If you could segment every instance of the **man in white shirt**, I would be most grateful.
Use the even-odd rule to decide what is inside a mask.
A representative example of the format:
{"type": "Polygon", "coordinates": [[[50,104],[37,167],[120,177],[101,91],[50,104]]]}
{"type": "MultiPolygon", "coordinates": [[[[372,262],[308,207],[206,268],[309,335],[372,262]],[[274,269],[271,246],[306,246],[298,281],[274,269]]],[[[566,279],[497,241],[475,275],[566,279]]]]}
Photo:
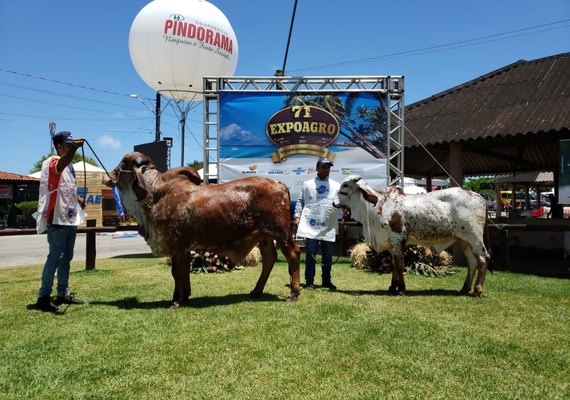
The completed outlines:
{"type": "Polygon", "coordinates": [[[315,266],[318,247],[321,246],[322,286],[336,291],[336,287],[331,280],[332,254],[338,226],[337,209],[333,207],[333,202],[341,184],[329,178],[330,169],[334,164],[326,158],[319,158],[316,165],[317,177],[304,182],[302,189],[295,207],[294,222],[297,227],[297,236],[305,238],[306,249],[305,288],[314,289],[315,266]]]}

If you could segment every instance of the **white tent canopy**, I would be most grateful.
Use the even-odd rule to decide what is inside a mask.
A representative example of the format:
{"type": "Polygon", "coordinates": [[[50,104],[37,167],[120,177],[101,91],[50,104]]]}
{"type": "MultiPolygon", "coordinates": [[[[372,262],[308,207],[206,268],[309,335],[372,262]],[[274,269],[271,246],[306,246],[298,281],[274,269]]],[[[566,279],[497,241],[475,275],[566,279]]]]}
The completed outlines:
{"type": "Polygon", "coordinates": [[[88,172],[105,172],[104,169],[98,167],[88,163],[84,163],[83,161],[79,161],[81,162],[74,163],[73,166],[76,172],[81,172],[85,171],[88,172]]]}
{"type": "Polygon", "coordinates": [[[423,187],[416,185],[416,180],[413,178],[405,177],[404,180],[404,185],[403,189],[405,194],[416,194],[425,193],[428,191],[423,187]]]}
{"type": "Polygon", "coordinates": [[[420,194],[428,192],[425,190],[427,189],[414,185],[405,185],[403,189],[404,193],[407,194],[420,194]]]}
{"type": "MultiPolygon", "coordinates": [[[[218,176],[217,165],[216,163],[213,163],[209,165],[211,172],[214,176],[218,176]]],[[[204,168],[202,168],[197,171],[201,179],[204,180],[204,168]]]]}

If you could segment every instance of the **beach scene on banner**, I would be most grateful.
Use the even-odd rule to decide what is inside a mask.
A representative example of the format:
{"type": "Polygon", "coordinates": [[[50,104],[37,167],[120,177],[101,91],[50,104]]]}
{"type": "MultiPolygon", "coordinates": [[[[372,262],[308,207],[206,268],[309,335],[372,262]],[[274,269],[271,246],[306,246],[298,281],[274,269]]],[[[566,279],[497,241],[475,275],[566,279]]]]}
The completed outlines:
{"type": "Polygon", "coordinates": [[[331,177],[339,181],[351,174],[361,175],[375,187],[387,186],[387,165],[388,99],[384,94],[375,92],[329,92],[305,94],[301,92],[220,92],[220,117],[219,156],[220,164],[219,179],[223,182],[251,175],[270,177],[286,183],[293,199],[297,196],[303,181],[315,173],[316,162],[319,157],[326,157],[333,162],[331,177]]]}

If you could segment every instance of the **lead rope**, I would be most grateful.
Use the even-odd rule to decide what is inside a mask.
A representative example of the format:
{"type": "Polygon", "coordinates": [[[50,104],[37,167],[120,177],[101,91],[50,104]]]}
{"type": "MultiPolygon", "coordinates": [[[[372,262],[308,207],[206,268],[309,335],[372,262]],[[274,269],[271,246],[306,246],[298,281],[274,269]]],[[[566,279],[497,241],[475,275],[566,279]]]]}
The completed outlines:
{"type": "MultiPolygon", "coordinates": [[[[315,261],[318,264],[322,267],[324,267],[328,266],[319,261],[315,255],[306,253],[308,257],[310,255],[315,261]]],[[[331,262],[330,268],[331,267],[336,264],[339,260],[340,259],[340,255],[338,256],[337,256],[335,260],[331,262]]],[[[359,239],[356,235],[352,235],[353,237],[354,238],[359,239]]],[[[296,239],[296,234],[295,237],[296,239]]]]}
{"type": "Polygon", "coordinates": [[[309,255],[315,260],[315,262],[318,264],[322,267],[331,267],[337,263],[340,257],[341,256],[337,256],[337,258],[332,262],[330,266],[326,265],[319,261],[318,260],[316,256],[312,254],[309,255]]]}
{"type": "Polygon", "coordinates": [[[86,206],[87,189],[86,174],[86,162],[85,157],[84,148],[82,145],[81,147],[84,171],[84,177],[83,175],[84,181],[84,194],[82,200],[82,209],[84,210],[86,206]]]}
{"type": "MultiPolygon", "coordinates": [[[[118,192],[117,188],[115,184],[112,188],[114,198],[118,208],[118,211],[121,217],[124,216],[123,206],[121,200],[119,190],[118,192]]],[[[91,146],[87,140],[85,140],[89,148],[109,178],[112,182],[115,182],[113,178],[110,175],[108,171],[103,164],[91,146]]]]}
{"type": "Polygon", "coordinates": [[[109,178],[112,180],[112,178],[103,164],[87,140],[84,140],[84,141],[88,146],[91,151],[109,178]]]}

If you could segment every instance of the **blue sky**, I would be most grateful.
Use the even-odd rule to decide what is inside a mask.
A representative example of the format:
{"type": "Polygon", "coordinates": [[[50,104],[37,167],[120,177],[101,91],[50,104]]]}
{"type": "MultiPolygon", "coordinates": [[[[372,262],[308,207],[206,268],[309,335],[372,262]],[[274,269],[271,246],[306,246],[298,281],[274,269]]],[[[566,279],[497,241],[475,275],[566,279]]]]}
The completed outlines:
{"type": "MultiPolygon", "coordinates": [[[[50,151],[49,120],[56,120],[57,130],[70,130],[75,136],[87,139],[107,169],[112,169],[135,144],[154,141],[154,114],[128,94],[136,94],[146,99],[145,104],[153,109],[154,91],[141,80],[131,63],[128,47],[129,30],[136,15],[149,2],[145,0],[56,0],[52,1],[0,0],[0,171],[28,174],[34,163],[50,151]]],[[[534,0],[426,1],[387,2],[380,0],[299,0],[286,67],[287,76],[405,75],[405,104],[412,103],[522,59],[530,60],[570,51],[570,2],[566,0],[534,0]]],[[[294,0],[211,0],[232,23],[239,45],[239,57],[236,76],[270,76],[282,66],[294,0]]],[[[202,107],[199,103],[188,115],[184,163],[202,159],[202,107]]],[[[162,134],[174,138],[171,160],[172,167],[181,165],[180,129],[174,110],[168,106],[163,115],[162,134]]],[[[86,155],[94,157],[87,148],[86,155]]]]}

